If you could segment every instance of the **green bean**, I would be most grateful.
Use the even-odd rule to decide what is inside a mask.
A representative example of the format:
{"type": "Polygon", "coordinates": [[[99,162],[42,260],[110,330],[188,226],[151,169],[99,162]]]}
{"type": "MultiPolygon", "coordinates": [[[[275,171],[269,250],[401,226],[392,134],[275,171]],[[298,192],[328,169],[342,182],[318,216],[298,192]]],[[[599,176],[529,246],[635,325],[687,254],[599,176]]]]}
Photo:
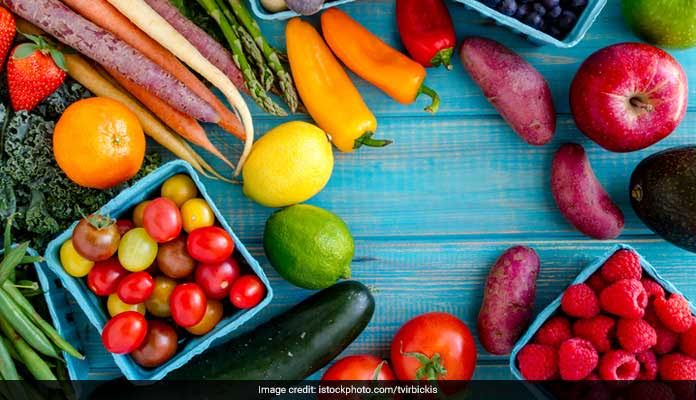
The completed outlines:
{"type": "Polygon", "coordinates": [[[2,336],[0,336],[0,341],[2,341],[4,345],[13,359],[18,362],[23,363],[23,361],[12,344],[6,337],[2,336]]]}
{"type": "Polygon", "coordinates": [[[0,313],[22,337],[28,343],[35,349],[41,353],[47,356],[58,358],[59,356],[55,349],[44,333],[35,326],[24,314],[7,293],[5,290],[0,290],[0,313]]]}
{"type": "Polygon", "coordinates": [[[28,318],[45,333],[57,347],[74,357],[80,359],[84,359],[84,356],[78,351],[57,332],[51,324],[46,321],[39,315],[31,304],[11,282],[7,281],[2,284],[2,291],[6,292],[9,295],[11,299],[28,318]]]}
{"type": "Polygon", "coordinates": [[[63,364],[59,363],[56,367],[56,374],[60,383],[61,388],[63,392],[64,398],[68,400],[72,400],[76,399],[75,391],[71,384],[70,378],[69,378],[67,370],[63,364]]]}
{"type": "Polygon", "coordinates": [[[0,341],[0,374],[4,380],[19,380],[20,378],[8,349],[3,341],[0,341]]]}
{"type": "Polygon", "coordinates": [[[44,258],[40,256],[24,256],[21,260],[19,264],[30,264],[38,262],[43,262],[44,260],[44,258]]]}
{"type": "Polygon", "coordinates": [[[22,358],[27,369],[38,381],[56,381],[57,379],[47,364],[14,329],[7,319],[0,315],[0,330],[10,339],[21,358],[22,358]]]}
{"type": "Polygon", "coordinates": [[[11,238],[11,230],[13,223],[15,215],[13,212],[8,218],[6,224],[4,232],[3,241],[3,247],[5,254],[9,253],[11,246],[12,239],[11,238]]]}
{"type": "Polygon", "coordinates": [[[3,259],[0,263],[0,283],[6,281],[13,273],[16,267],[20,262],[25,255],[29,246],[29,242],[24,242],[6,252],[3,259]]]}

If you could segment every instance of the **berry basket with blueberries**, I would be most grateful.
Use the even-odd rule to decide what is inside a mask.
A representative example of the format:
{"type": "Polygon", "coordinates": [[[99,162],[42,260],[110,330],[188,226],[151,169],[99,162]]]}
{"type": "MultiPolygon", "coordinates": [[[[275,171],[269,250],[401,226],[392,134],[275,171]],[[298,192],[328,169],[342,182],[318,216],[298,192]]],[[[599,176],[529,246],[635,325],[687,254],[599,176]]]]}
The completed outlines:
{"type": "Polygon", "coordinates": [[[493,19],[499,24],[507,27],[523,35],[534,43],[543,45],[550,44],[564,48],[571,48],[581,41],[605,5],[607,0],[455,0],[471,8],[476,10],[485,16],[493,19]]]}

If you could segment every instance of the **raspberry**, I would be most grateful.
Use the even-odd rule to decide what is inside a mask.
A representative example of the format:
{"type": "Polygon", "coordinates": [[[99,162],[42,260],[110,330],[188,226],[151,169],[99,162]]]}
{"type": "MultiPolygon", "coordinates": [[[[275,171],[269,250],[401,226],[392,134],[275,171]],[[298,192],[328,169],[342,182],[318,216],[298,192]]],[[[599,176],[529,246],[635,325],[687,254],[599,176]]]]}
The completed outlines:
{"type": "Polygon", "coordinates": [[[600,270],[602,277],[607,281],[611,283],[624,279],[631,279],[640,280],[642,275],[642,270],[638,256],[635,252],[624,249],[616,252],[604,263],[600,270]]]}
{"type": "Polygon", "coordinates": [[[696,324],[692,324],[690,328],[679,336],[679,348],[681,352],[690,357],[696,358],[696,324]]]}
{"type": "Polygon", "coordinates": [[[578,338],[573,338],[567,340],[560,345],[558,352],[558,360],[560,375],[563,380],[581,380],[588,376],[597,366],[599,357],[597,352],[589,341],[578,338]]]}
{"type": "Polygon", "coordinates": [[[638,376],[640,369],[640,364],[634,355],[623,350],[610,350],[602,356],[599,366],[599,373],[603,380],[635,380],[638,376]]]}
{"type": "Polygon", "coordinates": [[[569,316],[580,318],[590,318],[599,314],[599,306],[597,297],[590,287],[585,284],[575,284],[577,285],[572,285],[566,289],[561,300],[561,308],[569,316]]]}
{"type": "Polygon", "coordinates": [[[589,319],[581,319],[576,321],[573,325],[573,332],[575,336],[590,341],[597,351],[602,353],[610,350],[612,341],[615,333],[615,321],[611,318],[605,315],[599,315],[589,319]]]}
{"type": "Polygon", "coordinates": [[[675,395],[670,386],[662,382],[636,382],[635,384],[631,384],[627,389],[625,398],[632,400],[674,400],[676,399],[675,395]]]}
{"type": "Polygon", "coordinates": [[[624,318],[633,319],[638,319],[643,317],[645,309],[648,303],[648,299],[647,294],[640,281],[631,279],[626,279],[613,283],[602,291],[599,299],[600,305],[604,311],[624,318]]]}
{"type": "Polygon", "coordinates": [[[544,324],[536,333],[535,343],[551,346],[557,348],[564,341],[572,337],[569,320],[562,316],[554,316],[544,323],[544,324]]]}
{"type": "Polygon", "coordinates": [[[597,373],[593,372],[584,379],[587,381],[600,381],[601,379],[597,373]]]}
{"type": "Polygon", "coordinates": [[[605,287],[610,284],[603,278],[599,272],[598,272],[589,277],[585,283],[594,291],[597,297],[605,287]]]}
{"type": "Polygon", "coordinates": [[[672,353],[661,357],[658,362],[658,368],[659,374],[662,380],[696,381],[696,359],[687,356],[682,354],[672,353]]]}
{"type": "Polygon", "coordinates": [[[691,326],[693,321],[689,305],[687,301],[683,296],[676,294],[672,294],[669,299],[661,298],[656,298],[653,303],[655,311],[659,319],[664,326],[674,332],[679,333],[687,331],[691,326]]]}
{"type": "Polygon", "coordinates": [[[617,325],[616,335],[619,343],[624,350],[634,353],[639,353],[647,350],[653,347],[657,341],[657,336],[653,327],[647,322],[641,319],[620,319],[617,325]]]}
{"type": "Polygon", "coordinates": [[[636,359],[640,364],[640,369],[639,374],[637,379],[647,381],[651,380],[655,380],[657,376],[657,359],[655,355],[652,351],[649,350],[635,355],[636,359]]]}
{"type": "Polygon", "coordinates": [[[558,357],[556,349],[550,346],[538,344],[528,344],[519,351],[517,359],[520,371],[522,375],[525,379],[534,381],[543,380],[549,380],[557,376],[558,370],[558,357]]]}
{"type": "Polygon", "coordinates": [[[652,326],[656,333],[657,340],[652,349],[658,355],[669,353],[677,346],[679,335],[664,327],[657,316],[652,305],[649,305],[646,309],[644,320],[652,326]]]}
{"type": "Polygon", "coordinates": [[[664,297],[665,295],[664,289],[656,282],[649,278],[641,278],[641,282],[648,296],[649,301],[651,301],[655,298],[660,297],[664,297]]]}

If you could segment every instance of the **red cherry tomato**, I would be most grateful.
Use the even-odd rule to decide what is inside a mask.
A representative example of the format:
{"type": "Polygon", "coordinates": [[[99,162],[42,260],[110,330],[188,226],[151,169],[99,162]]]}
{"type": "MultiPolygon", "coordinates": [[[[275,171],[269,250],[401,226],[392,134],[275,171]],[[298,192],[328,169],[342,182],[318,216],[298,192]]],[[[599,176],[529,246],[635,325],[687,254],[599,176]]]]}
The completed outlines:
{"type": "Polygon", "coordinates": [[[132,220],[125,219],[120,219],[116,221],[116,227],[122,237],[126,232],[136,227],[132,220]]]}
{"type": "Polygon", "coordinates": [[[154,288],[154,281],[151,275],[143,270],[139,272],[131,273],[121,280],[116,291],[120,300],[127,304],[137,304],[142,303],[148,299],[152,295],[154,288]]]}
{"type": "Polygon", "coordinates": [[[87,287],[98,296],[107,296],[115,293],[120,282],[129,272],[123,268],[116,257],[113,257],[104,261],[96,262],[90,271],[87,277],[87,287]]]}
{"type": "Polygon", "coordinates": [[[358,381],[389,380],[395,380],[394,374],[386,361],[371,355],[352,355],[339,360],[330,367],[320,379],[324,381],[337,381],[341,380],[358,381]]]}
{"type": "Polygon", "coordinates": [[[206,312],[207,299],[203,290],[196,283],[186,283],[177,285],[172,292],[169,299],[169,303],[172,317],[177,325],[185,328],[193,326],[202,320],[206,312]]]}
{"type": "Polygon", "coordinates": [[[230,257],[234,249],[234,242],[228,233],[222,228],[213,226],[196,229],[189,234],[187,241],[187,250],[190,255],[199,262],[212,264],[221,262],[230,257]]]}
{"type": "Polygon", "coordinates": [[[195,281],[204,291],[207,297],[217,300],[223,299],[229,294],[232,284],[240,275],[240,268],[236,260],[229,258],[220,263],[212,264],[200,264],[196,270],[195,275],[195,281]]]}
{"type": "Polygon", "coordinates": [[[237,279],[233,284],[230,290],[230,302],[236,307],[242,309],[252,308],[258,304],[266,295],[266,288],[259,278],[255,275],[246,275],[237,279]]]}
{"type": "Polygon", "coordinates": [[[159,243],[164,243],[172,240],[179,236],[182,229],[182,218],[179,209],[172,200],[165,198],[157,198],[149,203],[145,208],[143,214],[143,226],[149,235],[159,243]]]}
{"type": "Polygon", "coordinates": [[[148,329],[148,325],[146,320],[142,314],[134,311],[127,311],[117,315],[107,322],[102,331],[102,342],[104,346],[109,352],[117,354],[127,354],[139,348],[146,336],[148,329]]]}

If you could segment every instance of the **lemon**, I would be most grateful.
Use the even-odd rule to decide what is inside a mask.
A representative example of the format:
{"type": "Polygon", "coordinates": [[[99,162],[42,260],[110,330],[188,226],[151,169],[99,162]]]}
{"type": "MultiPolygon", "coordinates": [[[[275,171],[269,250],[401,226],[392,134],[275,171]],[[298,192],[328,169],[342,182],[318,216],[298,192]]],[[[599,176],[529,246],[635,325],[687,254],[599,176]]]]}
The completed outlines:
{"type": "Polygon", "coordinates": [[[255,143],[243,169],[244,193],[249,198],[266,207],[283,207],[306,201],[322,190],[329,180],[333,170],[333,156],[331,144],[327,136],[321,129],[309,123],[296,121],[280,125],[267,133],[255,143]]]}

